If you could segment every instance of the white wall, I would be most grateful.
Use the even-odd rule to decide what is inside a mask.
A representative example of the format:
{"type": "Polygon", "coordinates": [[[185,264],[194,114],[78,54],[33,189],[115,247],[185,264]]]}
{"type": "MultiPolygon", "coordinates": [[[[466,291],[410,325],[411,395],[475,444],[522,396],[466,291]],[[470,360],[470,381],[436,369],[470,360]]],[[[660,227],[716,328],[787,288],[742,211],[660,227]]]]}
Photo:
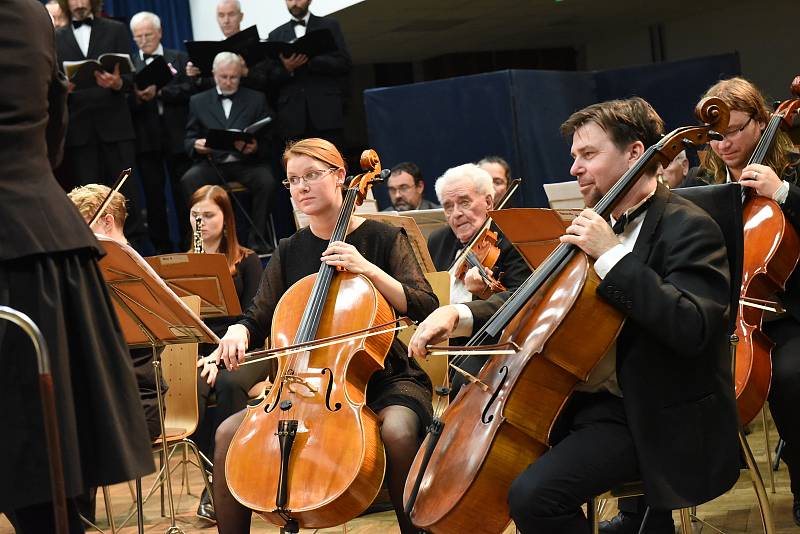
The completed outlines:
{"type": "MultiPolygon", "coordinates": [[[[772,0],[768,2],[733,2],[725,9],[687,12],[687,16],[663,21],[666,60],[670,61],[739,51],[743,76],[755,82],[770,98],[783,100],[791,97],[789,88],[793,78],[800,73],[796,47],[798,0],[772,0]]],[[[650,40],[647,26],[597,35],[585,44],[586,69],[603,69],[651,63],[650,40]]]]}
{"type": "MultiPolygon", "coordinates": [[[[242,29],[257,23],[261,38],[266,39],[270,31],[290,19],[290,15],[283,0],[241,0],[243,16],[242,29]]],[[[216,22],[216,10],[217,0],[190,0],[190,6],[194,40],[216,40],[224,38],[216,22]]],[[[327,15],[363,1],[365,0],[314,0],[311,5],[310,10],[315,15],[327,15]]]]}

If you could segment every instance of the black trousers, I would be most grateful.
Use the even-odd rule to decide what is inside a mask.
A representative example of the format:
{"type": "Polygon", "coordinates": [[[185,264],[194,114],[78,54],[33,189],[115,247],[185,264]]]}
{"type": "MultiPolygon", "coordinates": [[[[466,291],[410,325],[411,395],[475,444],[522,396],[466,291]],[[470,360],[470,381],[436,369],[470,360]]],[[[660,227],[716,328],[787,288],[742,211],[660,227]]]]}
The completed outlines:
{"type": "Polygon", "coordinates": [[[277,183],[267,163],[248,163],[242,162],[220,163],[215,164],[216,170],[207,159],[194,163],[181,179],[182,190],[187,201],[198,188],[208,184],[222,185],[217,169],[225,182],[236,181],[247,187],[252,196],[251,216],[253,223],[248,240],[247,246],[261,250],[265,248],[260,236],[266,236],[268,218],[271,202],[277,183]]]}
{"type": "Polygon", "coordinates": [[[200,417],[196,436],[201,437],[196,441],[199,447],[209,458],[213,458],[214,450],[214,437],[216,430],[223,421],[232,415],[239,412],[245,408],[249,399],[248,391],[257,383],[265,379],[272,368],[272,361],[265,361],[259,363],[243,366],[236,371],[220,370],[213,388],[198,374],[198,405],[200,417]],[[213,391],[216,396],[216,406],[211,417],[208,413],[209,397],[213,391]]]}
{"type": "Polygon", "coordinates": [[[183,191],[180,185],[180,179],[192,164],[186,155],[180,154],[165,154],[159,151],[150,151],[137,153],[137,165],[144,192],[147,210],[148,231],[150,238],[158,253],[168,253],[177,250],[185,250],[189,245],[186,238],[188,234],[189,214],[187,205],[188,199],[184,199],[183,191]],[[176,247],[171,243],[167,216],[168,204],[165,188],[168,175],[170,180],[173,198],[173,205],[178,223],[180,241],[176,247]]]}
{"type": "Polygon", "coordinates": [[[511,487],[508,498],[512,518],[520,532],[527,534],[577,534],[590,532],[589,524],[581,507],[589,498],[599,495],[621,483],[640,479],[636,451],[628,427],[622,399],[607,393],[575,393],[551,432],[554,446],[516,478],[511,487]]]}
{"type": "Polygon", "coordinates": [[[776,344],[772,351],[772,379],[769,397],[769,406],[778,431],[786,443],[782,453],[782,459],[786,464],[789,472],[792,492],[796,498],[800,497],[800,418],[797,411],[800,404],[800,322],[791,317],[786,317],[780,320],[764,323],[764,331],[776,344]]]}
{"type": "MultiPolygon", "coordinates": [[[[133,140],[104,143],[95,138],[85,145],[66,147],[62,167],[65,180],[73,186],[96,183],[113,186],[122,170],[135,167],[136,163],[135,144],[133,140]]],[[[126,197],[128,214],[124,228],[125,235],[129,241],[138,251],[142,251],[147,237],[147,233],[142,213],[143,205],[139,182],[135,172],[126,181],[120,191],[126,197]]]]}

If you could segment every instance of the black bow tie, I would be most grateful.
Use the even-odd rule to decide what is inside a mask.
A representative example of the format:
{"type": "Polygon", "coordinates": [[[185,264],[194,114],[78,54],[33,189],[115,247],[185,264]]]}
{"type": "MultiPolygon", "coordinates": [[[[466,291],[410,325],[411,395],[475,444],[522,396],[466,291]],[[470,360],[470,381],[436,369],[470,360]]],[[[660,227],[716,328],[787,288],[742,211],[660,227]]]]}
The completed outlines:
{"type": "Polygon", "coordinates": [[[645,212],[651,203],[653,197],[651,197],[629,214],[627,212],[622,214],[612,227],[614,233],[618,235],[624,232],[625,226],[634,220],[645,212]]]}
{"type": "Polygon", "coordinates": [[[228,95],[224,94],[218,93],[218,99],[221,101],[225,99],[231,99],[231,100],[235,97],[236,93],[226,94],[228,95]]]}
{"type": "Polygon", "coordinates": [[[293,27],[299,25],[305,27],[306,25],[306,21],[301,19],[302,20],[297,20],[293,19],[290,21],[293,26],[293,27]]]}
{"type": "Polygon", "coordinates": [[[143,58],[146,62],[147,59],[158,57],[162,55],[158,54],[151,54],[143,53],[143,58]]]}
{"type": "Polygon", "coordinates": [[[91,27],[93,23],[93,19],[91,18],[85,18],[87,19],[79,20],[73,20],[71,21],[73,29],[77,29],[84,25],[90,26],[91,27]]]}

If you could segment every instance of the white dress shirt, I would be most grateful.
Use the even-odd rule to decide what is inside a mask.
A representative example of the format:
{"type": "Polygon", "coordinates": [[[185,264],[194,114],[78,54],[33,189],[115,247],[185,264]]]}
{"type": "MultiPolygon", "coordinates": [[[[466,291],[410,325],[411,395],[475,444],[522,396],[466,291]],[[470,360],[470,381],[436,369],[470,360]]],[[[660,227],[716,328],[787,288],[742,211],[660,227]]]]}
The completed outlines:
{"type": "Polygon", "coordinates": [[[81,51],[84,56],[88,56],[88,50],[90,42],[92,26],[84,24],[77,28],[72,27],[73,34],[81,51]]]}
{"type": "Polygon", "coordinates": [[[305,25],[296,24],[293,29],[296,37],[297,38],[303,37],[306,33],[309,20],[310,16],[310,12],[307,12],[305,16],[301,19],[297,19],[293,18],[293,20],[303,20],[305,23],[305,25]]]}

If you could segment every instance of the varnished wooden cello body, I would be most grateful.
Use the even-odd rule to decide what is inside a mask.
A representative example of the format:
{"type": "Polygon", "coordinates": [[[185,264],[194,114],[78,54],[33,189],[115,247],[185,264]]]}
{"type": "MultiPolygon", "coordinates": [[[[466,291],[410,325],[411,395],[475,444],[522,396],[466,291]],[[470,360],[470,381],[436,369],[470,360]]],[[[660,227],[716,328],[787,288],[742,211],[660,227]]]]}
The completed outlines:
{"type": "MultiPolygon", "coordinates": [[[[746,188],[743,209],[744,253],[741,294],[737,318],[736,333],[739,341],[736,347],[735,379],[737,406],[741,423],[746,425],[758,414],[768,397],[771,379],[771,353],[774,343],[763,333],[761,326],[765,309],[758,304],[774,300],[775,294],[783,290],[788,279],[794,271],[800,258],[800,239],[796,230],[786,218],[781,208],[774,200],[758,195],[752,189],[746,188]]],[[[794,119],[800,109],[800,99],[796,98],[782,103],[773,114],[747,164],[763,163],[781,126],[791,127],[794,119]]],[[[792,85],[792,91],[795,96],[800,96],[800,77],[796,77],[792,85]]]]}
{"type": "MultiPolygon", "coordinates": [[[[553,424],[579,381],[585,380],[615,340],[625,317],[595,292],[599,282],[587,256],[571,245],[561,244],[539,267],[472,339],[468,345],[475,345],[502,332],[501,344],[517,347],[517,354],[492,358],[479,373],[476,381],[464,387],[442,417],[443,429],[437,446],[431,452],[424,443],[412,467],[406,486],[405,498],[408,505],[413,504],[411,519],[417,527],[436,534],[461,532],[500,534],[510,522],[507,497],[511,483],[525,468],[549,448],[549,434],[553,424]]],[[[720,99],[704,99],[697,112],[708,126],[684,128],[675,131],[650,148],[598,203],[595,210],[606,218],[656,157],[666,164],[688,144],[705,144],[711,135],[711,127],[722,129],[728,125],[728,111],[720,99]]]]}
{"type": "MultiPolygon", "coordinates": [[[[298,527],[319,528],[342,524],[365,510],[380,489],[384,474],[385,458],[376,415],[366,407],[366,385],[371,375],[381,366],[395,334],[388,332],[296,353],[281,358],[274,386],[263,402],[248,411],[231,444],[226,461],[227,482],[234,497],[272,523],[295,533],[298,527]]],[[[297,281],[281,298],[276,308],[270,337],[274,347],[284,347],[362,330],[394,320],[394,310],[366,277],[337,270],[323,262],[318,273],[297,281]]],[[[373,170],[351,180],[331,241],[345,240],[354,206],[361,201],[381,171],[377,155],[371,150],[362,154],[362,166],[373,170]]]]}

